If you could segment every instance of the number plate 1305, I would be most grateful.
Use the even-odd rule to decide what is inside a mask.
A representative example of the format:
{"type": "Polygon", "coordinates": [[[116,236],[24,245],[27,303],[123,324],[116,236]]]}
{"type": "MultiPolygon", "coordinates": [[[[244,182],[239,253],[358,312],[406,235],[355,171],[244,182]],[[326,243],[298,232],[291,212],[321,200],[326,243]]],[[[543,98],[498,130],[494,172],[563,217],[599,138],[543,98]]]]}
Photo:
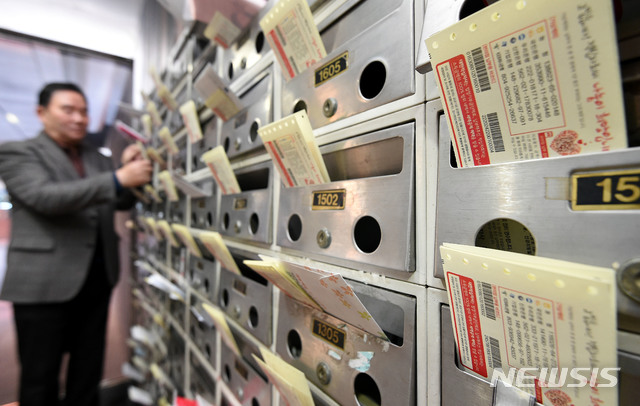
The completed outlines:
{"type": "Polygon", "coordinates": [[[346,333],[345,332],[317,319],[313,319],[313,323],[312,330],[313,334],[321,338],[331,344],[343,350],[345,346],[346,333]]]}

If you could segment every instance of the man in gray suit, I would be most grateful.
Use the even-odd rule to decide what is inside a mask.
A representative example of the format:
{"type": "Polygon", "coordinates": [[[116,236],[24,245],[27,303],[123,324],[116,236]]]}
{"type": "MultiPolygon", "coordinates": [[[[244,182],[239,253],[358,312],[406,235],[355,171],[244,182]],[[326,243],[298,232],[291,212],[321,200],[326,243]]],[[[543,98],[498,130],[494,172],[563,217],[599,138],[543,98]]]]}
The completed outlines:
{"type": "Polygon", "coordinates": [[[13,302],[21,367],[20,386],[20,406],[52,406],[58,404],[59,386],[58,381],[63,353],[70,353],[64,404],[70,406],[98,405],[98,386],[102,375],[107,315],[111,290],[118,280],[118,240],[113,223],[114,210],[130,209],[135,201],[128,188],[146,184],[150,179],[152,168],[150,162],[141,158],[141,153],[136,146],[127,146],[122,155],[122,166],[114,171],[110,160],[84,141],[88,122],[86,99],[81,89],[71,83],[53,83],[44,87],[39,96],[38,115],[43,125],[43,133],[32,139],[0,145],[0,177],[5,183],[13,204],[11,240],[7,258],[7,270],[0,299],[13,302]]]}

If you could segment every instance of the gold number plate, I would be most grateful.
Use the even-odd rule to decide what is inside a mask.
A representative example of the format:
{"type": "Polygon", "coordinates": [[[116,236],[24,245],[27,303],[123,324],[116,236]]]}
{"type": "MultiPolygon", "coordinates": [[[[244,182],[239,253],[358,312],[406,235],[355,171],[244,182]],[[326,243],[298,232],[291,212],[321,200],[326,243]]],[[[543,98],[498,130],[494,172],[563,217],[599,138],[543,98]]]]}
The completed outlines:
{"type": "Polygon", "coordinates": [[[345,199],[346,193],[345,189],[337,189],[339,190],[334,190],[314,191],[312,198],[312,210],[341,210],[345,208],[345,199]]]}
{"type": "Polygon", "coordinates": [[[571,206],[573,210],[621,210],[640,209],[640,169],[635,169],[597,172],[576,174],[572,175],[571,206]]]}
{"type": "Polygon", "coordinates": [[[348,52],[344,52],[344,53],[337,57],[332,60],[326,64],[315,70],[315,87],[316,87],[338,75],[344,72],[348,69],[348,52]]]}
{"type": "Polygon", "coordinates": [[[346,335],[344,331],[337,328],[317,319],[313,319],[312,332],[314,335],[343,350],[345,345],[346,335]]]}

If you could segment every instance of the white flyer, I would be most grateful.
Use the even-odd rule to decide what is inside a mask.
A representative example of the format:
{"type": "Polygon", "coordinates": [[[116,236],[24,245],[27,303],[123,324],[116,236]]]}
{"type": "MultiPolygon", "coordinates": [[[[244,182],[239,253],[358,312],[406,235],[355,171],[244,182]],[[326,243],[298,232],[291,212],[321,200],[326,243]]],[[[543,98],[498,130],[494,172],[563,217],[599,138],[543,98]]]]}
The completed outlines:
{"type": "Polygon", "coordinates": [[[222,237],[218,232],[206,231],[201,231],[197,237],[212,255],[220,262],[221,266],[231,272],[241,275],[241,271],[234,260],[222,237]]]}
{"type": "Polygon", "coordinates": [[[221,190],[223,194],[236,194],[241,192],[240,187],[237,181],[235,174],[232,169],[228,158],[222,146],[218,146],[202,155],[201,161],[207,164],[210,169],[215,180],[218,186],[221,190]]]}
{"type": "Polygon", "coordinates": [[[291,79],[318,61],[326,56],[326,52],[308,4],[305,0],[280,0],[266,16],[261,19],[260,25],[278,61],[286,80],[291,79]]]}
{"type": "Polygon", "coordinates": [[[440,248],[450,302],[450,307],[461,367],[477,376],[490,381],[498,378],[535,396],[538,402],[547,405],[617,405],[616,287],[614,270],[523,254],[484,248],[445,243],[440,248]]]}
{"type": "Polygon", "coordinates": [[[232,45],[241,33],[241,29],[235,24],[221,13],[216,11],[212,19],[203,32],[204,36],[217,43],[227,49],[232,45]]]}
{"type": "Polygon", "coordinates": [[[169,153],[172,155],[176,155],[179,153],[179,149],[169,130],[167,126],[164,126],[159,130],[158,135],[169,153]]]}
{"type": "Polygon", "coordinates": [[[169,200],[173,202],[178,201],[179,199],[178,193],[170,173],[166,169],[158,174],[158,178],[161,182],[162,185],[169,200]]]}
{"type": "Polygon", "coordinates": [[[146,105],[146,111],[150,114],[153,124],[157,127],[158,127],[163,124],[160,116],[156,105],[153,101],[149,100],[146,105]]]}
{"type": "Polygon", "coordinates": [[[141,121],[143,126],[144,132],[145,135],[147,139],[151,139],[153,134],[152,120],[150,114],[143,114],[141,117],[141,121]]]}
{"type": "Polygon", "coordinates": [[[287,187],[292,187],[321,184],[330,182],[329,175],[315,139],[312,132],[312,128],[307,115],[305,111],[299,111],[274,123],[261,127],[258,132],[275,166],[279,171],[283,184],[287,187]]]}
{"type": "Polygon", "coordinates": [[[217,74],[210,62],[196,79],[194,83],[194,87],[201,97],[205,101],[205,105],[212,109],[213,112],[224,121],[226,121],[238,113],[242,108],[242,104],[239,98],[233,92],[228,89],[221,78],[217,74]]]}
{"type": "Polygon", "coordinates": [[[458,163],[461,167],[608,151],[628,147],[612,6],[612,2],[597,0],[567,1],[545,0],[504,0],[485,8],[427,39],[426,43],[437,78],[458,163]]]}
{"type": "Polygon", "coordinates": [[[202,130],[200,124],[195,103],[193,100],[190,100],[180,106],[179,110],[182,117],[188,133],[191,143],[197,142],[203,138],[202,130]]]}

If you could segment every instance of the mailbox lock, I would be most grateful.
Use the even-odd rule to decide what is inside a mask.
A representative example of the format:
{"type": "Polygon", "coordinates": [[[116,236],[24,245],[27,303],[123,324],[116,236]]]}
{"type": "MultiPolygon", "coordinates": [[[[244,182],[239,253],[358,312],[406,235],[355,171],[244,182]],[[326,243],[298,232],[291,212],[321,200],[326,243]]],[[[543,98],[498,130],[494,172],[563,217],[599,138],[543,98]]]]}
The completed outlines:
{"type": "Polygon", "coordinates": [[[234,145],[236,150],[239,150],[241,147],[242,140],[240,138],[236,138],[234,145]]]}
{"type": "Polygon", "coordinates": [[[618,282],[619,288],[628,296],[640,304],[640,258],[635,258],[621,265],[618,271],[618,282]]]}
{"type": "Polygon", "coordinates": [[[235,230],[236,233],[240,233],[241,232],[241,228],[242,224],[240,220],[236,221],[236,222],[234,226],[235,230]]]}
{"type": "Polygon", "coordinates": [[[247,58],[245,57],[243,57],[241,61],[240,65],[242,69],[245,69],[247,64],[247,58]]]}
{"type": "Polygon", "coordinates": [[[328,385],[330,383],[331,377],[331,372],[327,364],[323,362],[320,362],[317,366],[316,371],[317,377],[320,383],[324,385],[328,385]]]}
{"type": "Polygon", "coordinates": [[[330,117],[334,115],[336,113],[338,105],[337,100],[334,98],[329,98],[324,101],[322,109],[323,109],[323,113],[325,117],[330,117]]]}
{"type": "Polygon", "coordinates": [[[239,319],[241,314],[241,310],[239,306],[237,304],[233,309],[233,316],[235,319],[239,319]]]}
{"type": "Polygon", "coordinates": [[[244,392],[242,388],[238,388],[237,391],[238,399],[243,399],[244,392]]]}
{"type": "Polygon", "coordinates": [[[331,235],[328,229],[324,228],[318,232],[316,237],[317,243],[318,244],[320,248],[326,248],[330,246],[331,242],[331,235]]]}

